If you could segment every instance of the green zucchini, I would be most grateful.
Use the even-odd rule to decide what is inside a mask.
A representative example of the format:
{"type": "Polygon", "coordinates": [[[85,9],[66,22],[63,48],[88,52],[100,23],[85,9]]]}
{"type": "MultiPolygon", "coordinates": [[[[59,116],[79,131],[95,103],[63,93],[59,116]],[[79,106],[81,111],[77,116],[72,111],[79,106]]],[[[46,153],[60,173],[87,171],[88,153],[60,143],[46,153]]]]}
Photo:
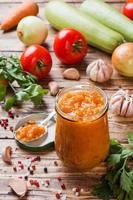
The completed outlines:
{"type": "Polygon", "coordinates": [[[124,40],[123,36],[120,34],[108,28],[97,21],[91,17],[85,14],[74,7],[63,2],[61,1],[55,0],[48,3],[45,8],[45,13],[46,17],[48,20],[53,26],[55,28],[59,30],[63,28],[69,27],[74,28],[80,31],[86,38],[89,44],[102,50],[109,53],[112,53],[115,48],[121,44],[124,40]]]}
{"type": "Polygon", "coordinates": [[[125,16],[118,11],[116,10],[111,6],[106,3],[100,0],[85,0],[81,5],[80,10],[85,12],[87,14],[92,17],[96,20],[108,27],[118,32],[124,36],[125,40],[129,42],[133,42],[133,22],[125,16]]]}

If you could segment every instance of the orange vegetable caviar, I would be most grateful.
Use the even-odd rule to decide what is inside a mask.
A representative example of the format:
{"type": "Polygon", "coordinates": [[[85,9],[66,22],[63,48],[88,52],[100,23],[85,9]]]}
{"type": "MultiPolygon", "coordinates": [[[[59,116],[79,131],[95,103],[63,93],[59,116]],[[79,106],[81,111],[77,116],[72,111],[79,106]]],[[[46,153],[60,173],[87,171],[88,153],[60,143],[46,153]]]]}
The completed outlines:
{"type": "Polygon", "coordinates": [[[102,96],[96,91],[79,91],[77,92],[69,92],[65,94],[59,102],[59,106],[62,112],[63,111],[65,113],[70,115],[73,120],[77,120],[77,121],[81,120],[84,121],[88,120],[91,115],[91,117],[98,113],[103,108],[104,104],[104,100],[102,96]]]}
{"type": "Polygon", "coordinates": [[[107,113],[108,107],[107,98],[104,92],[99,88],[95,87],[91,85],[82,85],[64,89],[58,94],[56,101],[56,110],[57,114],[56,123],[56,129],[55,146],[57,154],[62,161],[63,161],[65,166],[78,170],[85,171],[92,168],[96,166],[101,162],[104,161],[108,154],[109,150],[109,137],[108,124],[107,113]]]}
{"type": "Polygon", "coordinates": [[[33,122],[29,122],[22,127],[19,128],[16,133],[16,136],[18,140],[21,140],[25,142],[28,142],[38,138],[45,134],[45,128],[35,123],[37,122],[31,121],[33,122]]]}

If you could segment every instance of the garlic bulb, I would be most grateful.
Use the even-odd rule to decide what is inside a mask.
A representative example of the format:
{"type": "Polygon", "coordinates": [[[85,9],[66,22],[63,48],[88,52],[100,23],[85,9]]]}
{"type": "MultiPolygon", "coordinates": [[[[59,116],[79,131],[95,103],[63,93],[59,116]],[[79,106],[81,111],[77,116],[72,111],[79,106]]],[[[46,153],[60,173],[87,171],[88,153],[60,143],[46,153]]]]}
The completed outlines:
{"type": "Polygon", "coordinates": [[[112,112],[118,115],[125,117],[133,117],[133,93],[131,93],[131,92],[127,90],[125,91],[121,89],[122,90],[117,91],[112,97],[110,103],[110,105],[112,112]]]}
{"type": "Polygon", "coordinates": [[[86,70],[87,77],[88,75],[89,77],[92,81],[93,81],[101,83],[107,81],[111,78],[113,71],[113,69],[111,65],[106,63],[101,59],[99,59],[89,64],[86,70]]]}

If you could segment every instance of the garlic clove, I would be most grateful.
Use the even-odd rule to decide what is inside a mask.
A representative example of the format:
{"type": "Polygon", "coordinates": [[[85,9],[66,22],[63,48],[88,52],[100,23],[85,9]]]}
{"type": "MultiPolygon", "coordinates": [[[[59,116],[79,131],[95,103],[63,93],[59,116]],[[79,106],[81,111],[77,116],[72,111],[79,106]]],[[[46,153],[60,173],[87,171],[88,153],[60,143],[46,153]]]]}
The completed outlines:
{"type": "Polygon", "coordinates": [[[121,100],[123,98],[121,96],[115,95],[117,96],[113,96],[110,101],[110,105],[111,104],[117,103],[116,102],[121,100]]]}
{"type": "Polygon", "coordinates": [[[71,80],[79,80],[80,79],[80,75],[79,71],[75,68],[68,68],[70,69],[66,69],[63,73],[63,77],[66,79],[71,80]]]}
{"type": "Polygon", "coordinates": [[[91,80],[96,81],[97,79],[98,67],[96,65],[95,68],[94,66],[90,72],[90,74],[91,80]]]}
{"type": "Polygon", "coordinates": [[[126,117],[133,117],[133,102],[130,102],[128,108],[126,115],[126,117]]]}
{"type": "Polygon", "coordinates": [[[122,105],[121,108],[120,115],[124,117],[126,114],[128,109],[129,103],[129,101],[125,100],[124,100],[122,105]]]}
{"type": "Polygon", "coordinates": [[[52,81],[48,83],[48,85],[50,92],[51,96],[56,96],[59,91],[59,85],[56,83],[58,82],[52,81]]]}
{"type": "Polygon", "coordinates": [[[25,196],[28,190],[28,189],[27,185],[25,181],[21,179],[13,179],[9,181],[9,185],[11,189],[15,192],[15,194],[21,198],[25,196]]]}
{"type": "Polygon", "coordinates": [[[103,65],[104,73],[106,82],[108,80],[109,80],[113,73],[113,68],[108,65],[103,65]]]}
{"type": "Polygon", "coordinates": [[[120,115],[121,111],[121,104],[123,103],[123,99],[121,98],[120,100],[113,104],[112,105],[111,107],[112,113],[119,115],[120,115]]]}
{"type": "Polygon", "coordinates": [[[102,67],[100,68],[99,69],[97,76],[97,82],[102,83],[103,81],[104,79],[105,81],[104,71],[103,73],[103,68],[102,67]]]}
{"type": "Polygon", "coordinates": [[[2,157],[3,161],[9,165],[13,164],[12,163],[11,157],[12,153],[12,147],[10,146],[8,146],[4,148],[2,153],[2,157]]]}

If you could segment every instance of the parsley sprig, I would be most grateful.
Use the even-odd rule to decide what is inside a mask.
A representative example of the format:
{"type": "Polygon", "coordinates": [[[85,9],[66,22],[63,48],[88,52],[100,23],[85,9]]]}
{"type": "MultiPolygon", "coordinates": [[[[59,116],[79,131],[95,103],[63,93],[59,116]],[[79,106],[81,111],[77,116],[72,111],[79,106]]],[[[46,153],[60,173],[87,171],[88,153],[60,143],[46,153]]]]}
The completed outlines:
{"type": "Polygon", "coordinates": [[[42,100],[44,95],[47,94],[47,90],[43,89],[42,86],[36,83],[36,77],[35,77],[29,73],[23,71],[19,60],[18,57],[12,56],[8,57],[4,56],[0,56],[0,80],[6,80],[8,81],[8,85],[12,91],[12,93],[9,97],[7,94],[7,88],[4,84],[0,84],[0,101],[4,101],[4,107],[7,111],[8,110],[16,104],[18,103],[22,103],[23,101],[27,101],[31,100],[33,103],[38,105],[40,104],[42,100]],[[17,84],[17,87],[15,87],[14,83],[17,84]]]}
{"type": "Polygon", "coordinates": [[[108,165],[107,173],[101,180],[101,185],[96,186],[93,191],[93,194],[103,199],[104,200],[110,200],[111,198],[115,198],[119,200],[133,200],[133,170],[131,166],[131,162],[133,159],[133,133],[129,132],[131,133],[128,133],[128,143],[130,146],[130,148],[127,148],[123,146],[116,140],[111,140],[110,148],[110,152],[107,161],[107,167],[108,165]]]}

